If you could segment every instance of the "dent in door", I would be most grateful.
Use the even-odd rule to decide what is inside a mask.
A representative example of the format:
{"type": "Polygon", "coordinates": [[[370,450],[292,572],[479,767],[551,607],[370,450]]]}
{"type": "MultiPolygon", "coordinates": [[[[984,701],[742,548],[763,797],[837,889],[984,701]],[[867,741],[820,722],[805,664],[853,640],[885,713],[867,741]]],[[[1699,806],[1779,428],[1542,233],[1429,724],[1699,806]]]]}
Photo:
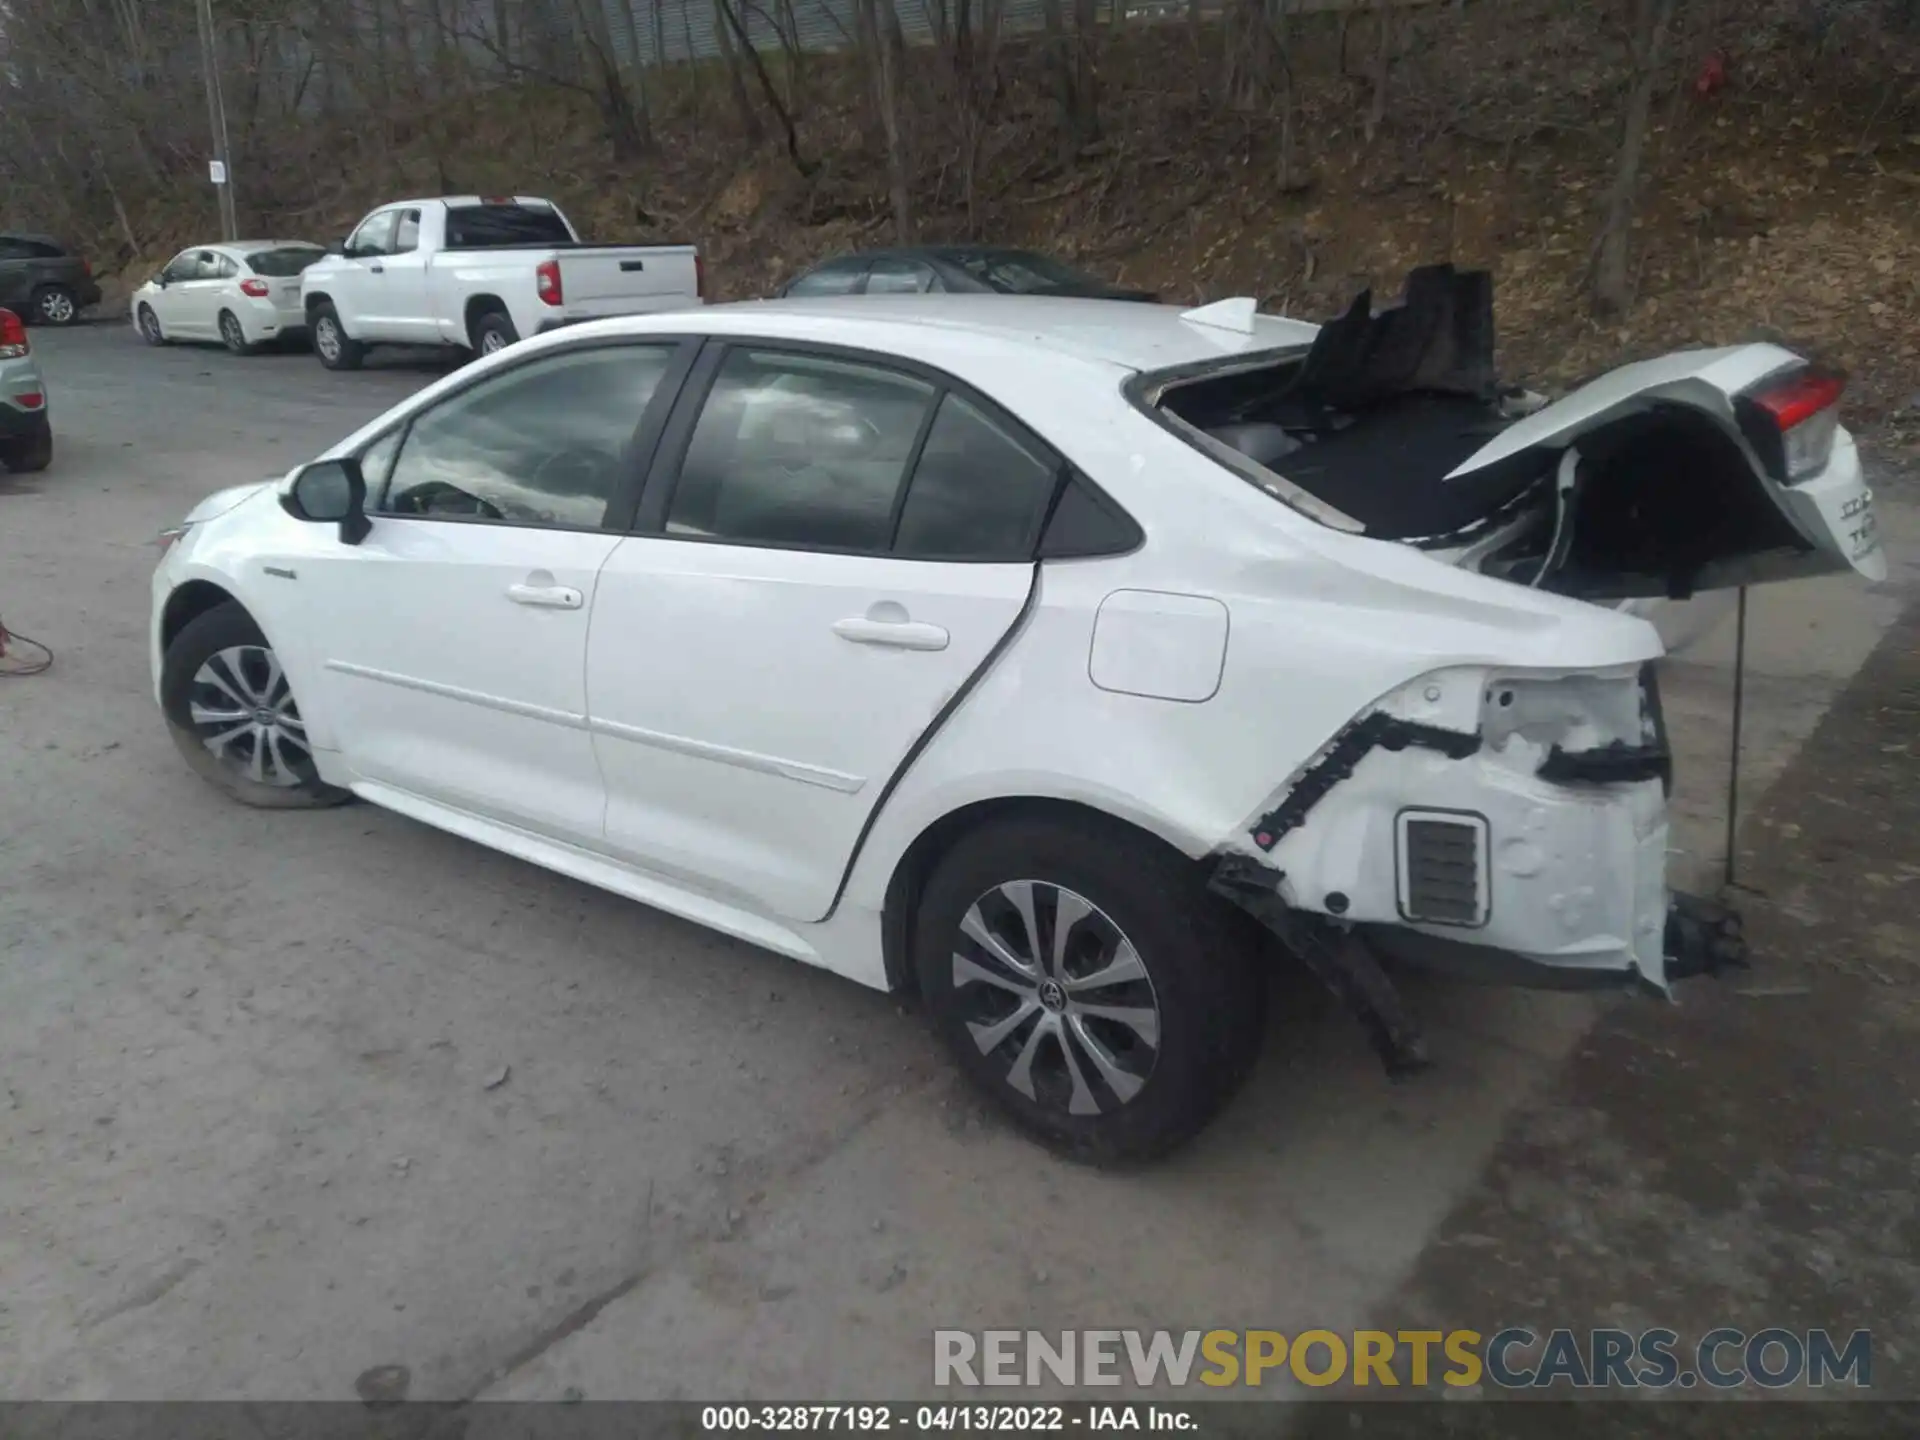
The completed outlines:
{"type": "Polygon", "coordinates": [[[1098,688],[1117,693],[1189,703],[1205,702],[1217,692],[1224,666],[1229,629],[1229,611],[1223,603],[1212,597],[1129,589],[1112,592],[1103,601],[1096,617],[1089,660],[1089,676],[1098,688]]]}

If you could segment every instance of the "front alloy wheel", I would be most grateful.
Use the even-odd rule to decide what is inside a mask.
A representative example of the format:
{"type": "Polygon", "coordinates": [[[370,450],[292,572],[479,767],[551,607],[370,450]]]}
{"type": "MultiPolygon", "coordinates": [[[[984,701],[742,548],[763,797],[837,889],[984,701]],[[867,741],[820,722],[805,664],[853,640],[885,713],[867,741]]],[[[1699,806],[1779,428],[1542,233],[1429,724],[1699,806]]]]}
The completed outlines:
{"type": "Polygon", "coordinates": [[[278,657],[245,610],[231,601],[199,615],[185,625],[166,648],[161,685],[163,706],[175,744],[192,768],[211,783],[246,804],[269,808],[301,808],[340,804],[351,796],[319,779],[302,712],[278,657]]]}
{"type": "Polygon", "coordinates": [[[303,722],[289,684],[273,652],[261,645],[243,645],[226,648],[208,657],[195,672],[188,716],[207,751],[220,763],[244,775],[252,783],[290,789],[301,784],[313,771],[303,722]]]}
{"type": "Polygon", "coordinates": [[[1106,914],[1072,890],[1038,880],[1007,881],[982,895],[967,909],[956,935],[951,959],[953,988],[969,1034],[981,1054],[1005,1069],[1001,1081],[1037,1106],[1075,1116],[1092,1116],[1129,1103],[1149,1080],[1159,1051],[1160,1014],[1152,983],[1131,941],[1106,914]]]}

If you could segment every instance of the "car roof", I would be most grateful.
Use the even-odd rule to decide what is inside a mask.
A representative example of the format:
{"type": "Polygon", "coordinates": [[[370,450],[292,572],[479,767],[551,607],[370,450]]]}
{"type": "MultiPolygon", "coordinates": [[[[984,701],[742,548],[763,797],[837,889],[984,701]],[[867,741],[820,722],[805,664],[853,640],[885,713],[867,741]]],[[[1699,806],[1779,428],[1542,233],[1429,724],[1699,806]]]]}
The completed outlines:
{"type": "Polygon", "coordinates": [[[978,256],[1037,255],[1052,259],[1046,252],[1029,247],[989,244],[942,243],[883,247],[854,251],[834,259],[911,258],[956,259],[966,256],[978,256]]]}
{"type": "Polygon", "coordinates": [[[690,333],[795,340],[876,350],[939,365],[961,340],[971,349],[1004,352],[1009,360],[1038,351],[1132,371],[1150,371],[1310,344],[1318,325],[1271,316],[1256,316],[1250,333],[1184,320],[1182,307],[1118,300],[981,294],[836,297],[749,301],[625,318],[595,326],[616,333],[690,333]]]}
{"type": "Polygon", "coordinates": [[[243,256],[283,248],[324,249],[317,242],[295,239],[275,239],[271,240],[253,240],[226,242],[193,248],[209,249],[243,256]]]}
{"type": "Polygon", "coordinates": [[[45,233],[4,230],[0,230],[0,239],[4,239],[50,245],[64,249],[64,243],[57,237],[45,233]]]}

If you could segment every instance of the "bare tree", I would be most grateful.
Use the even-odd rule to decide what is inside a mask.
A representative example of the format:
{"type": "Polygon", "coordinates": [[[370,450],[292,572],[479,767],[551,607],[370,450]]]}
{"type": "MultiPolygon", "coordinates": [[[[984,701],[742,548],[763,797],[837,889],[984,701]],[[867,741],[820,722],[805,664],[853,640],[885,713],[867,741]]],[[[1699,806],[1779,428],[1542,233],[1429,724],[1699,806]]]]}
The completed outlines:
{"type": "Polygon", "coordinates": [[[889,200],[895,236],[899,243],[910,243],[915,231],[910,183],[911,167],[901,99],[904,47],[895,16],[891,25],[883,23],[878,11],[881,0],[856,0],[856,16],[876,111],[879,117],[885,144],[889,200]]]}
{"type": "Polygon", "coordinates": [[[1624,107],[1621,139],[1596,251],[1593,279],[1593,303],[1602,313],[1620,313],[1631,300],[1630,247],[1632,216],[1642,168],[1651,104],[1676,0],[1631,0],[1631,74],[1624,107]]]}
{"type": "Polygon", "coordinates": [[[741,63],[735,48],[730,0],[713,0],[715,40],[723,62],[729,88],[742,126],[751,144],[757,145],[764,139],[764,127],[750,100],[741,63]]]}
{"type": "Polygon", "coordinates": [[[788,157],[803,176],[812,173],[813,167],[805,158],[799,146],[796,126],[790,109],[781,99],[757,49],[752,43],[739,13],[728,0],[718,0],[734,39],[752,64],[764,99],[782,127],[788,157]]]}

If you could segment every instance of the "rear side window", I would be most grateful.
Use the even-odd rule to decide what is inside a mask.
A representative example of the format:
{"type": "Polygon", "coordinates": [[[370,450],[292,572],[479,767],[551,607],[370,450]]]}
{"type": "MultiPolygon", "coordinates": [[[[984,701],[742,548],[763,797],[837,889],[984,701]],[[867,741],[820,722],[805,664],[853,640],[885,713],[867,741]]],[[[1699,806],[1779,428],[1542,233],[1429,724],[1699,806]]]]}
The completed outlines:
{"type": "Polygon", "coordinates": [[[948,392],[941,404],[914,471],[900,519],[894,552],[906,557],[932,559],[1017,560],[1031,556],[1035,531],[1055,486],[1057,467],[1024,446],[961,396],[948,392]]]}
{"type": "Polygon", "coordinates": [[[867,261],[845,259],[827,263],[799,277],[790,284],[784,293],[789,297],[848,295],[856,289],[867,267],[867,261]]]}
{"type": "Polygon", "coordinates": [[[865,294],[894,293],[924,293],[937,289],[934,273],[930,266],[916,261],[883,258],[875,260],[869,273],[865,294]]]}
{"type": "Polygon", "coordinates": [[[559,213],[550,207],[507,203],[451,207],[447,211],[446,249],[471,249],[569,245],[574,241],[559,213]]]}
{"type": "Polygon", "coordinates": [[[300,274],[324,256],[324,251],[316,247],[285,247],[252,253],[247,259],[248,266],[255,275],[271,278],[290,278],[300,274]]]}
{"type": "Polygon", "coordinates": [[[30,260],[63,258],[66,253],[59,245],[47,242],[16,237],[0,238],[0,260],[30,260]]]}
{"type": "Polygon", "coordinates": [[[883,552],[888,548],[896,499],[936,393],[926,382],[878,367],[821,357],[741,349],[730,351],[708,395],[684,458],[665,521],[668,534],[807,548],[883,552]]]}

